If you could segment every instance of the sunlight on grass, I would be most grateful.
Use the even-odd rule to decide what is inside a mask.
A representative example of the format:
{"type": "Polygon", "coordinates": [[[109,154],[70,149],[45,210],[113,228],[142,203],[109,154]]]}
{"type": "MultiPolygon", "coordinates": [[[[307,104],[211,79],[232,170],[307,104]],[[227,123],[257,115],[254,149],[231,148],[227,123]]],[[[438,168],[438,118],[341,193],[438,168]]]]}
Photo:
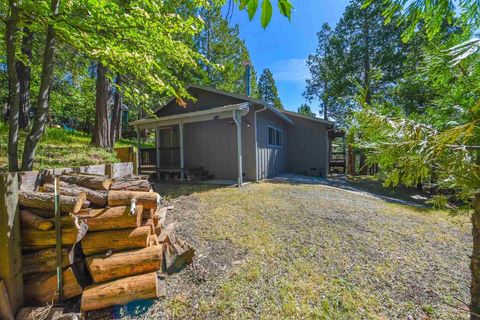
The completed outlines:
{"type": "MultiPolygon", "coordinates": [[[[47,128],[45,133],[42,137],[36,151],[34,169],[37,170],[52,168],[71,167],[118,162],[117,156],[113,153],[103,149],[94,147],[90,144],[91,136],[75,131],[67,131],[63,129],[51,128],[47,128]]],[[[0,171],[6,171],[7,167],[8,128],[4,123],[0,123],[0,171]]],[[[26,132],[21,132],[19,143],[19,154],[22,155],[26,132]]]]}
{"type": "MultiPolygon", "coordinates": [[[[259,183],[241,189],[228,188],[205,190],[201,187],[195,195],[207,208],[199,221],[202,238],[212,241],[228,241],[246,252],[245,260],[234,267],[232,273],[219,284],[213,297],[205,298],[194,308],[185,300],[167,301],[167,309],[174,308],[175,318],[280,319],[384,319],[399,316],[405,319],[408,315],[421,316],[432,316],[449,319],[458,318],[458,314],[435,303],[416,304],[407,297],[411,289],[411,276],[421,273],[429,274],[431,265],[445,266],[444,257],[428,250],[449,250],[452,244],[461,245],[457,232],[468,235],[468,226],[465,217],[450,217],[448,213],[431,209],[419,209],[351,195],[341,190],[324,189],[320,186],[311,186],[259,183]],[[439,228],[451,228],[453,233],[439,231],[439,228]],[[406,226],[405,221],[412,221],[406,226]]],[[[463,289],[461,282],[452,283],[443,278],[451,276],[446,273],[416,284],[417,294],[431,289],[442,293],[444,300],[463,289]]],[[[191,187],[187,187],[189,194],[194,192],[191,187]]]]}

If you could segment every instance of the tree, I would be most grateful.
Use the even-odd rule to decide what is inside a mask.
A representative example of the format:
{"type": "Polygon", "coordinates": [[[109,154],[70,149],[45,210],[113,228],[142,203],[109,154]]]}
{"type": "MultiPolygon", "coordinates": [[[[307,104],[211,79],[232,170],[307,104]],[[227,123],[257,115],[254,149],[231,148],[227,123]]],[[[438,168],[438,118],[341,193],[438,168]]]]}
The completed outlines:
{"type": "MultiPolygon", "coordinates": [[[[431,83],[434,91],[434,98],[431,103],[426,104],[424,115],[408,115],[388,105],[380,104],[371,106],[365,103],[365,99],[360,99],[364,108],[355,114],[355,131],[358,142],[370,151],[368,161],[380,165],[384,174],[388,176],[387,182],[394,185],[400,183],[411,185],[433,178],[439,189],[456,190],[455,196],[463,201],[464,207],[471,209],[473,244],[470,266],[471,273],[470,294],[470,319],[480,319],[480,145],[480,121],[478,85],[480,78],[480,62],[478,55],[472,56],[478,49],[478,39],[473,38],[469,30],[478,30],[480,9],[477,1],[461,1],[457,10],[453,1],[444,0],[432,2],[428,1],[410,1],[397,0],[391,2],[384,13],[387,19],[400,11],[404,21],[409,24],[403,35],[404,40],[409,40],[419,31],[423,30],[430,40],[434,40],[441,30],[445,19],[462,24],[465,34],[459,36],[454,34],[449,38],[450,42],[440,46],[440,50],[426,52],[424,77],[431,83]],[[461,17],[457,20],[453,19],[455,12],[459,12],[461,17]],[[444,53],[450,47],[449,54],[444,53]]],[[[444,196],[436,196],[436,205],[445,205],[449,199],[444,196]]]]}
{"type": "Polygon", "coordinates": [[[399,23],[398,14],[392,15],[392,24],[385,25],[384,11],[387,6],[378,1],[374,2],[368,7],[362,8],[363,1],[357,0],[352,0],[338,23],[332,31],[326,23],[318,34],[318,47],[315,53],[309,56],[307,62],[311,76],[308,80],[304,96],[310,101],[318,99],[322,104],[322,108],[328,117],[334,118],[340,125],[345,126],[348,115],[356,108],[355,96],[358,92],[359,87],[364,87],[367,103],[371,103],[373,99],[389,100],[393,97],[392,88],[396,87],[401,80],[404,71],[403,64],[411,49],[409,45],[404,44],[400,38],[405,27],[399,23]]]}
{"type": "MultiPolygon", "coordinates": [[[[78,55],[101,64],[113,74],[128,75],[122,93],[126,98],[141,102],[145,107],[160,100],[149,100],[148,92],[153,92],[157,96],[174,96],[180,99],[189,96],[184,86],[185,75],[192,74],[198,70],[198,61],[205,60],[192,46],[192,39],[202,28],[203,22],[196,14],[198,9],[212,4],[201,2],[187,3],[175,0],[166,2],[160,1],[67,1],[60,4],[60,0],[30,0],[20,1],[11,0],[0,4],[0,15],[2,16],[6,62],[9,87],[8,101],[9,135],[9,171],[18,171],[18,147],[20,102],[22,109],[22,127],[28,118],[26,110],[32,91],[36,94],[35,115],[31,129],[25,142],[22,160],[22,170],[31,170],[34,162],[35,150],[43,134],[50,111],[52,87],[57,82],[71,83],[68,73],[61,75],[60,79],[55,79],[55,67],[59,67],[56,51],[56,46],[65,46],[73,55],[69,57],[74,60],[78,55]],[[34,65],[37,50],[31,50],[40,41],[44,42],[43,53],[40,64],[34,65]],[[36,32],[32,42],[27,36],[20,42],[20,30],[36,32]],[[194,9],[182,13],[180,8],[186,6],[194,9]],[[35,77],[29,76],[27,72],[36,72],[35,77]],[[23,43],[20,50],[16,50],[19,43],[23,43]],[[29,78],[34,80],[29,87],[29,78]],[[32,60],[28,55],[33,52],[32,60]],[[22,67],[31,67],[29,71],[22,67]]],[[[262,4],[261,22],[265,28],[273,14],[270,0],[265,0],[262,4]]],[[[239,2],[240,8],[248,12],[250,19],[255,15],[258,5],[257,1],[239,2]]],[[[292,6],[288,0],[278,0],[278,6],[281,14],[290,18],[292,6]]],[[[212,2],[216,5],[221,5],[223,0],[212,2]]],[[[83,92],[76,87],[76,92],[83,92]]]]}
{"type": "Polygon", "coordinates": [[[307,104],[305,103],[301,105],[297,110],[298,113],[307,116],[316,118],[314,117],[316,117],[315,113],[312,112],[310,106],[307,104]]]}
{"type": "Polygon", "coordinates": [[[317,33],[318,42],[319,44],[315,54],[308,55],[307,64],[312,78],[306,80],[306,89],[303,95],[310,101],[314,99],[319,99],[322,104],[323,115],[324,119],[328,119],[329,112],[328,108],[329,102],[329,77],[331,77],[329,73],[331,69],[331,61],[332,56],[330,47],[330,43],[332,35],[332,31],[330,27],[327,23],[324,23],[320,32],[317,33]]]}
{"type": "MultiPolygon", "coordinates": [[[[239,94],[245,94],[245,87],[244,83],[245,71],[245,64],[250,62],[250,55],[245,43],[239,36],[239,26],[230,27],[228,21],[222,17],[220,7],[200,8],[200,15],[205,22],[205,25],[201,32],[195,37],[195,49],[206,57],[206,61],[200,61],[199,63],[204,73],[201,79],[201,84],[214,87],[239,94]]],[[[250,83],[252,92],[256,92],[256,80],[254,67],[251,66],[252,77],[250,83]]]]}
{"type": "Polygon", "coordinates": [[[278,95],[278,91],[271,71],[268,68],[263,70],[263,71],[259,78],[258,87],[259,95],[262,101],[263,101],[269,105],[279,109],[284,109],[280,99],[278,95]]]}

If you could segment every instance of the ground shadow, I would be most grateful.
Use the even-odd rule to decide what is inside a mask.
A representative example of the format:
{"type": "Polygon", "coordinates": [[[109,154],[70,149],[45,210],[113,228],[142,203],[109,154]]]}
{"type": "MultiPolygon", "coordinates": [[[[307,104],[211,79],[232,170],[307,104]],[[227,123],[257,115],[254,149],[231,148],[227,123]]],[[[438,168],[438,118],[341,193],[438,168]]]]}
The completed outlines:
{"type": "Polygon", "coordinates": [[[336,176],[329,177],[328,179],[290,174],[286,173],[278,176],[267,181],[274,183],[300,184],[323,185],[337,188],[372,197],[381,199],[387,202],[412,206],[421,209],[427,209],[431,207],[427,202],[429,195],[414,188],[409,188],[405,186],[391,187],[384,187],[381,181],[372,178],[358,177],[336,176]]]}

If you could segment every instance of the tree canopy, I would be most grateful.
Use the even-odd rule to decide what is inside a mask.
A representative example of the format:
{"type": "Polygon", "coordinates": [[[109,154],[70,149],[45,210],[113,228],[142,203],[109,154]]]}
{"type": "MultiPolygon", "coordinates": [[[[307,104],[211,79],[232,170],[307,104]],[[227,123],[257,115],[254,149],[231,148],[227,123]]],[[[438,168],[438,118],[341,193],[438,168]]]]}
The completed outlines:
{"type": "Polygon", "coordinates": [[[263,70],[263,71],[259,78],[258,85],[258,92],[261,100],[270,105],[274,107],[279,109],[283,109],[283,106],[278,94],[278,92],[275,81],[271,72],[268,68],[263,70]]]}

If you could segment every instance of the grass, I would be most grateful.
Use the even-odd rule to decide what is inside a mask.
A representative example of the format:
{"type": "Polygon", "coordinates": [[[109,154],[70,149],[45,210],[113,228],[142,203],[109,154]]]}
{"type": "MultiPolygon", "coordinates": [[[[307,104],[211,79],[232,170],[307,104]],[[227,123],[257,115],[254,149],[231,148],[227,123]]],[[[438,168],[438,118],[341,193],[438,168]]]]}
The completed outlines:
{"type": "Polygon", "coordinates": [[[353,194],[342,190],[317,186],[259,183],[241,189],[231,188],[189,190],[182,186],[180,192],[174,187],[171,195],[192,194],[177,200],[178,214],[171,218],[181,223],[181,228],[188,228],[188,234],[193,234],[198,252],[197,263],[215,275],[202,282],[185,281],[185,290],[178,289],[165,303],[164,308],[167,318],[230,319],[359,319],[421,318],[448,319],[468,318],[467,314],[449,305],[461,306],[457,300],[468,301],[468,255],[471,249],[470,227],[467,217],[450,217],[446,212],[394,204],[353,194]],[[222,259],[226,250],[243,253],[240,257],[222,259]],[[208,251],[218,243],[229,243],[229,249],[208,251]],[[187,211],[194,208],[192,200],[199,202],[194,216],[187,216],[187,211]],[[218,274],[213,271],[219,267],[218,274]]]}
{"type": "MultiPolygon", "coordinates": [[[[53,128],[47,128],[38,146],[36,151],[34,169],[37,170],[52,168],[72,167],[117,162],[118,160],[115,154],[104,149],[94,147],[90,144],[91,136],[77,131],[70,132],[63,129],[53,128]]],[[[4,123],[0,123],[0,171],[7,171],[7,167],[8,127],[4,123]]],[[[20,136],[19,147],[19,154],[22,155],[26,133],[22,132],[20,136]]],[[[126,140],[121,140],[117,146],[128,146],[129,142],[126,140]]]]}

